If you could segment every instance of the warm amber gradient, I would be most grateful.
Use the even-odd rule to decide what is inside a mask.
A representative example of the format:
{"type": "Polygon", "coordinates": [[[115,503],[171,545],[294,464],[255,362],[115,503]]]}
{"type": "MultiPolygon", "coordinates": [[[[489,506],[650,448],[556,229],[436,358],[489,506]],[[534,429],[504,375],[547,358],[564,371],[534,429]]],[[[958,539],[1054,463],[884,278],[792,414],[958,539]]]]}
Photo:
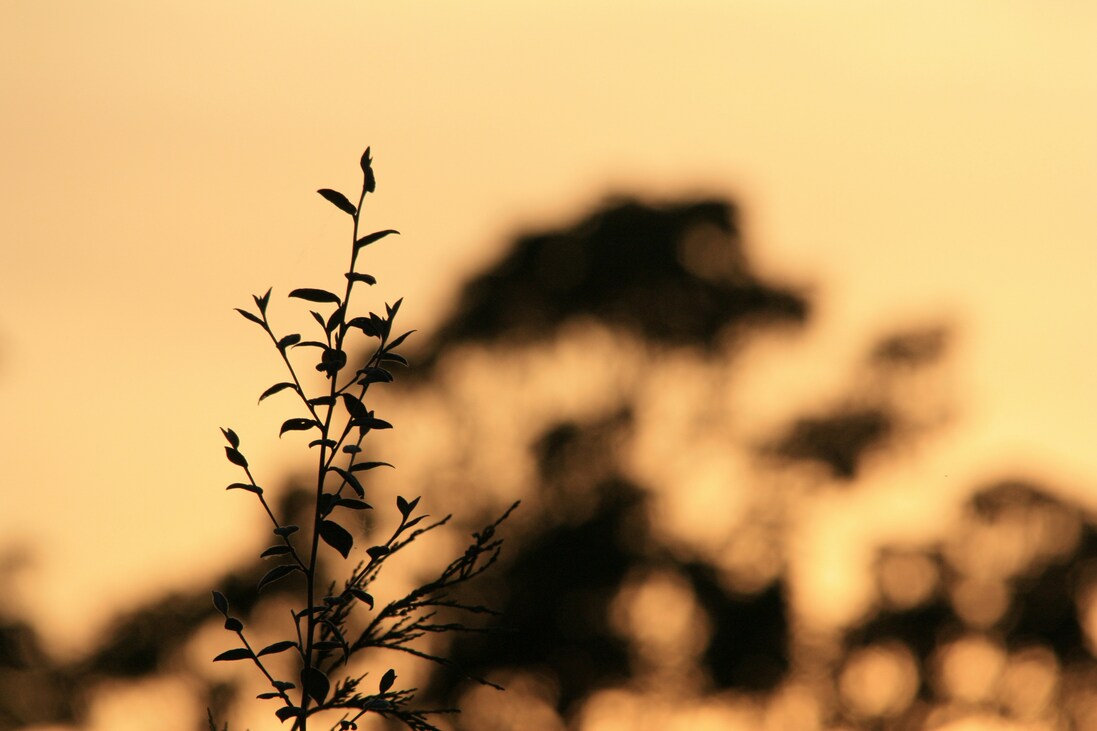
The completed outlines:
{"type": "MultiPolygon", "coordinates": [[[[372,144],[381,186],[369,220],[404,232],[401,242],[378,249],[373,265],[385,297],[406,296],[406,323],[430,331],[463,276],[490,259],[516,227],[557,224],[612,190],[662,197],[701,191],[738,197],[763,270],[818,288],[819,325],[794,358],[758,356],[743,413],[772,423],[842,376],[867,332],[908,315],[944,315],[960,327],[958,419],[949,433],[897,474],[880,475],[884,495],[840,505],[805,538],[826,547],[803,590],[819,592],[819,620],[845,617],[857,603],[856,559],[868,510],[877,534],[916,528],[948,511],[952,493],[982,476],[1016,468],[1052,475],[1083,498],[1097,473],[1097,354],[1093,278],[1097,261],[1097,5],[1071,0],[812,3],[788,0],[479,2],[179,3],[13,1],[0,4],[0,186],[0,396],[3,400],[0,546],[27,543],[36,561],[15,599],[35,612],[58,651],[82,646],[110,612],[165,588],[204,580],[218,560],[254,544],[252,506],[220,492],[229,475],[216,426],[233,424],[269,476],[292,466],[275,452],[274,412],[255,410],[255,397],[276,371],[260,338],[230,310],[266,287],[322,286],[343,262],[344,223],[312,190],[353,185],[356,155],[372,144]]],[[[604,716],[629,699],[605,698],[604,716]]]]}

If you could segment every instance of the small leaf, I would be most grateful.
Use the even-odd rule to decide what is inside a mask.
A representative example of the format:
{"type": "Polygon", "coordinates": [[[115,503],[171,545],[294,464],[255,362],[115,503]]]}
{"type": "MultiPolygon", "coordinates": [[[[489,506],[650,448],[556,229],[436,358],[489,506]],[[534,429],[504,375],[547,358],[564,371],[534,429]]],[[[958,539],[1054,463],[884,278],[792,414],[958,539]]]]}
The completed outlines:
{"type": "Polygon", "coordinates": [[[358,250],[375,242],[387,236],[394,234],[399,234],[400,232],[396,230],[385,230],[372,233],[358,239],[355,244],[355,249],[358,250]]]}
{"type": "MultiPolygon", "coordinates": [[[[275,713],[279,720],[283,722],[291,718],[299,717],[301,714],[301,709],[294,706],[284,706],[277,709],[275,713]]],[[[294,687],[291,683],[291,687],[294,687]]]]}
{"type": "Polygon", "coordinates": [[[381,356],[380,361],[383,362],[395,362],[407,367],[409,364],[407,360],[403,356],[396,353],[386,352],[381,356]]]}
{"type": "Polygon", "coordinates": [[[349,393],[343,393],[341,396],[345,406],[352,418],[364,418],[368,415],[368,411],[359,398],[349,393]]]}
{"type": "Polygon", "coordinates": [[[330,374],[335,374],[345,366],[347,362],[347,356],[344,351],[332,348],[325,348],[321,359],[321,363],[316,366],[316,370],[330,374]]]}
{"type": "Polygon", "coordinates": [[[390,553],[390,549],[386,546],[379,545],[367,549],[367,553],[373,560],[377,560],[384,556],[388,555],[390,553]]]}
{"type": "Polygon", "coordinates": [[[342,644],[336,641],[326,640],[319,641],[313,643],[313,648],[322,651],[328,651],[341,648],[342,644]]]}
{"type": "Polygon", "coordinates": [[[386,462],[374,461],[370,462],[365,462],[357,463],[351,466],[351,471],[359,471],[370,470],[382,466],[393,468],[395,467],[391,464],[386,462]]]}
{"type": "Polygon", "coordinates": [[[246,648],[235,648],[223,652],[213,659],[214,662],[221,661],[232,661],[246,659],[252,659],[254,656],[251,651],[246,648]]]}
{"type": "Polygon", "coordinates": [[[292,418],[285,421],[281,427],[279,434],[281,436],[288,431],[305,431],[315,427],[320,427],[318,423],[310,419],[304,418],[292,418]]]}
{"type": "Polygon", "coordinates": [[[265,329],[267,326],[261,318],[250,312],[240,308],[233,308],[238,312],[244,317],[249,320],[259,325],[265,329]]]}
{"type": "Polygon", "coordinates": [[[412,513],[420,501],[420,497],[416,497],[415,499],[409,502],[400,496],[397,496],[397,505],[398,509],[405,519],[412,513]]]}
{"type": "Polygon", "coordinates": [[[284,351],[289,347],[295,345],[301,341],[301,334],[289,334],[278,340],[277,345],[278,349],[284,351]]]}
{"type": "Polygon", "coordinates": [[[329,395],[309,399],[308,402],[310,405],[321,406],[331,406],[334,402],[334,398],[329,395]]]}
{"type": "Polygon", "coordinates": [[[221,430],[226,439],[234,449],[238,449],[240,444],[240,440],[237,434],[230,428],[221,428],[221,430]]]}
{"type": "Polygon", "coordinates": [[[365,420],[365,426],[371,429],[389,429],[393,428],[391,423],[381,419],[370,417],[365,420]]]}
{"type": "Polygon", "coordinates": [[[386,693],[393,685],[397,676],[393,669],[389,669],[382,678],[379,684],[379,689],[381,693],[386,693]]]}
{"type": "Polygon", "coordinates": [[[242,489],[259,495],[263,494],[262,488],[257,486],[246,483],[231,483],[225,490],[242,489]]]}
{"type": "Polygon", "coordinates": [[[290,690],[296,688],[296,686],[294,683],[287,681],[283,681],[273,680],[272,685],[276,688],[283,691],[290,690]]]}
{"type": "Polygon", "coordinates": [[[268,699],[279,698],[283,694],[276,692],[266,692],[257,695],[256,698],[259,699],[268,699]]]}
{"type": "Polygon", "coordinates": [[[364,190],[368,193],[375,192],[376,182],[372,166],[372,161],[369,147],[367,147],[361,158],[360,163],[364,177],[364,190]]]}
{"type": "Polygon", "coordinates": [[[263,295],[261,297],[253,295],[253,298],[261,314],[264,314],[268,305],[272,290],[273,289],[268,288],[267,292],[263,295]]]}
{"type": "Polygon", "coordinates": [[[325,606],[314,606],[294,613],[294,617],[298,619],[311,615],[329,611],[329,607],[325,606]]]}
{"type": "Polygon", "coordinates": [[[356,493],[360,497],[364,497],[364,490],[358,478],[351,473],[339,467],[332,466],[329,470],[338,474],[356,493]]]}
{"type": "Polygon", "coordinates": [[[216,609],[223,615],[227,616],[229,607],[227,598],[219,591],[213,591],[212,593],[213,603],[216,609]]]}
{"type": "Polygon", "coordinates": [[[373,322],[374,326],[383,338],[387,338],[390,333],[390,321],[381,318],[374,313],[370,313],[370,317],[373,322]]]}
{"type": "Polygon", "coordinates": [[[354,327],[360,329],[366,335],[370,337],[380,337],[380,332],[376,327],[374,323],[370,318],[362,317],[356,317],[346,323],[348,327],[354,327]]]}
{"type": "Polygon", "coordinates": [[[319,313],[313,310],[310,310],[310,314],[313,318],[320,326],[326,330],[326,323],[324,317],[319,313]]]}
{"type": "Polygon", "coordinates": [[[347,591],[356,598],[366,604],[372,609],[374,606],[374,600],[372,596],[363,590],[358,588],[349,588],[347,591]]]}
{"type": "Polygon", "coordinates": [[[286,537],[298,531],[300,526],[290,524],[273,529],[273,532],[280,537],[286,537]]]}
{"type": "Polygon", "coordinates": [[[357,454],[362,451],[360,447],[355,444],[348,444],[343,447],[342,452],[349,454],[357,454]]]}
{"type": "Polygon", "coordinates": [[[342,300],[335,294],[325,290],[314,288],[299,288],[292,291],[289,296],[313,302],[322,303],[328,302],[339,304],[342,300]]]}
{"type": "Polygon", "coordinates": [[[225,619],[224,629],[234,632],[239,632],[243,630],[244,626],[240,619],[229,617],[225,619]]]}
{"type": "Polygon", "coordinates": [[[344,306],[340,305],[340,307],[336,308],[323,326],[326,332],[330,334],[335,332],[335,331],[342,323],[345,310],[344,306]]]}
{"type": "Polygon", "coordinates": [[[319,189],[317,192],[334,205],[350,215],[354,216],[357,212],[356,207],[341,193],[330,189],[319,189]]]}
{"type": "Polygon", "coordinates": [[[273,643],[262,649],[257,653],[257,657],[282,652],[288,649],[297,647],[297,643],[289,640],[284,640],[273,643]]]}
{"type": "Polygon", "coordinates": [[[265,586],[286,576],[301,569],[297,565],[287,564],[274,567],[261,578],[257,585],[257,590],[261,590],[265,586]]]}
{"type": "Polygon", "coordinates": [[[289,546],[283,545],[275,545],[269,547],[263,551],[260,555],[261,558],[266,558],[278,555],[283,555],[291,552],[292,550],[289,546]]]}
{"type": "Polygon", "coordinates": [[[350,533],[337,523],[329,520],[323,520],[320,524],[320,535],[323,540],[338,551],[346,559],[353,544],[353,538],[350,533]]]}
{"type": "Polygon", "coordinates": [[[327,628],[337,639],[339,644],[343,646],[347,645],[345,637],[337,624],[328,619],[321,619],[321,621],[327,628]]]}
{"type": "Polygon", "coordinates": [[[369,367],[358,372],[363,375],[359,382],[361,385],[368,385],[372,383],[383,382],[392,382],[394,378],[391,372],[379,367],[369,367]]]}
{"type": "Polygon", "coordinates": [[[321,705],[327,697],[330,685],[328,678],[323,672],[315,668],[309,667],[304,667],[301,671],[301,683],[306,693],[321,705]]]}
{"type": "Polygon", "coordinates": [[[336,503],[337,506],[344,507],[355,510],[372,509],[372,506],[363,501],[350,498],[339,498],[336,503]]]}
{"type": "Polygon", "coordinates": [[[308,446],[310,448],[318,446],[325,446],[333,450],[336,448],[337,444],[336,440],[328,439],[320,439],[311,441],[308,446]]]}
{"type": "Polygon", "coordinates": [[[336,505],[339,498],[336,494],[325,492],[321,494],[319,501],[319,507],[321,516],[327,516],[336,505]]]}
{"type": "Polygon", "coordinates": [[[236,465],[245,468],[249,467],[246,459],[237,449],[230,447],[225,447],[227,457],[230,462],[236,465]]]}
{"type": "Polygon", "coordinates": [[[288,388],[292,389],[296,389],[295,383],[287,382],[282,382],[274,385],[267,389],[259,398],[259,402],[260,402],[267,398],[288,388]]]}
{"type": "Polygon", "coordinates": [[[369,274],[352,272],[345,273],[347,279],[353,282],[363,282],[369,285],[375,285],[377,281],[375,277],[369,274]]]}
{"type": "Polygon", "coordinates": [[[407,337],[416,332],[416,330],[411,330],[404,333],[393,340],[387,343],[386,350],[390,350],[396,348],[405,341],[407,337]]]}
{"type": "Polygon", "coordinates": [[[386,305],[386,309],[390,323],[395,316],[399,310],[403,302],[403,298],[399,298],[392,306],[386,305]]]}
{"type": "Polygon", "coordinates": [[[428,516],[426,515],[422,515],[407,521],[404,525],[404,529],[410,528],[418,524],[428,516]]]}

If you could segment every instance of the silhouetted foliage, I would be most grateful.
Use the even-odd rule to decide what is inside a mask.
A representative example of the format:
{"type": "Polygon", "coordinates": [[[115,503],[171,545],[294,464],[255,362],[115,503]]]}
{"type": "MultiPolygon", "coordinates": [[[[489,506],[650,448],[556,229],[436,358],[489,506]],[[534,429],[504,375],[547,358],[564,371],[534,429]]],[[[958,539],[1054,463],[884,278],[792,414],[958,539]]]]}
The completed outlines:
{"type": "Polygon", "coordinates": [[[797,324],[806,320],[808,309],[804,299],[792,291],[763,282],[749,269],[739,243],[739,228],[735,206],[723,201],[688,202],[655,207],[628,199],[606,207],[566,230],[522,236],[497,264],[465,284],[452,317],[446,320],[431,343],[434,354],[459,343],[505,339],[509,342],[544,338],[576,316],[591,317],[654,341],[685,345],[710,344],[729,325],[787,322],[797,324]]]}
{"type": "Polygon", "coordinates": [[[903,366],[917,366],[929,364],[942,358],[948,345],[949,335],[947,328],[939,326],[896,333],[880,340],[873,349],[871,353],[872,360],[882,365],[903,366]]]}
{"type": "Polygon", "coordinates": [[[841,411],[822,417],[806,417],[796,421],[791,427],[788,434],[776,445],[775,451],[780,457],[791,460],[803,460],[819,462],[827,466],[834,476],[848,480],[856,476],[860,459],[869,449],[880,444],[891,432],[890,415],[879,409],[841,411]]]}
{"type": "MultiPolygon", "coordinates": [[[[656,546],[648,528],[647,492],[620,474],[611,448],[615,437],[630,425],[627,412],[593,424],[564,423],[549,427],[534,447],[542,480],[536,491],[551,502],[569,499],[561,485],[575,480],[579,472],[603,477],[583,484],[583,520],[540,521],[533,533],[525,532],[513,560],[505,562],[497,603],[506,618],[507,634],[459,639],[452,650],[456,661],[489,677],[494,670],[523,668],[552,676],[558,689],[557,708],[567,718],[597,689],[626,683],[633,673],[628,642],[610,626],[611,605],[629,576],[654,567],[668,568],[686,577],[714,628],[701,664],[714,687],[759,692],[773,690],[788,673],[789,618],[783,587],[776,582],[751,593],[736,592],[722,583],[710,565],[682,561],[656,546]]],[[[807,301],[790,290],[763,281],[751,271],[739,241],[733,205],[711,201],[653,207],[629,200],[598,212],[565,231],[523,237],[496,266],[472,280],[463,291],[455,315],[443,324],[427,358],[433,362],[442,351],[462,343],[500,340],[517,343],[551,336],[558,327],[574,318],[589,318],[659,343],[713,347],[722,336],[781,324],[801,325],[809,315],[807,301]]],[[[460,686],[451,682],[434,685],[441,698],[452,697],[460,686]]],[[[824,425],[823,438],[834,437],[824,425]]]]}
{"type": "MultiPolygon", "coordinates": [[[[351,254],[342,295],[315,287],[293,289],[287,297],[334,308],[326,315],[309,310],[320,329],[309,341],[297,332],[278,336],[267,313],[272,291],[253,297],[256,310],[237,308],[239,314],[262,329],[276,349],[290,379],[267,388],[258,401],[288,390],[297,395],[297,416],[285,419],[278,433],[305,432],[312,438],[307,448],[316,450],[317,478],[310,488],[304,515],[273,512],[242,451],[240,437],[231,429],[223,428],[227,460],[242,471],[245,479],[225,488],[254,494],[273,525],[274,542],[259,555],[271,563],[255,584],[255,591],[288,585],[294,601],[289,637],[259,648],[228,593],[212,592],[213,607],[224,619],[224,629],[236,635],[236,645],[214,656],[213,662],[251,661],[271,687],[256,698],[275,701],[275,715],[281,723],[293,719],[293,730],[307,731],[309,718],[326,711],[343,710],[337,727],[350,730],[367,713],[398,721],[414,731],[436,731],[430,716],[451,711],[413,706],[415,688],[394,688],[396,670],[388,668],[374,692],[362,682],[368,673],[351,670],[351,660],[363,650],[385,648],[451,667],[445,658],[413,644],[425,636],[468,629],[457,616],[493,613],[484,606],[454,598],[451,593],[485,571],[499,558],[502,542],[495,530],[518,503],[474,535],[469,547],[434,578],[394,600],[375,606],[374,583],[393,556],[450,519],[424,522],[429,515],[416,512],[421,498],[395,497],[400,521],[387,537],[373,543],[341,583],[326,576],[320,543],[328,544],[345,561],[354,548],[358,522],[349,519],[360,511],[370,511],[363,482],[367,472],[390,463],[360,459],[363,439],[372,432],[393,427],[363,403],[372,385],[393,381],[392,364],[407,366],[407,360],[396,351],[413,332],[396,335],[393,326],[403,300],[384,306],[384,314],[352,315],[351,300],[356,284],[374,285],[376,277],[356,270],[360,254],[368,246],[398,232],[389,229],[360,236],[360,216],[366,196],[377,189],[369,147],[361,157],[363,182],[357,205],[337,190],[321,189],[316,192],[352,219],[351,254]],[[307,362],[326,377],[323,389],[310,388],[301,371],[301,347],[319,355],[307,362]],[[376,341],[360,369],[349,369],[348,348],[354,338],[376,341]],[[351,625],[351,615],[369,611],[372,615],[363,628],[351,625]],[[287,653],[295,660],[288,669],[272,658],[287,653]]],[[[108,647],[112,674],[152,672],[170,644],[156,641],[157,624],[130,620],[115,636],[118,644],[108,647]]],[[[204,613],[184,602],[171,602],[154,617],[176,626],[196,623],[204,613]]],[[[217,731],[212,712],[207,725],[217,731]]]]}
{"type": "Polygon", "coordinates": [[[729,590],[709,564],[692,563],[683,567],[701,606],[714,622],[713,632],[702,658],[702,664],[716,689],[734,689],[757,693],[775,690],[790,670],[789,644],[790,640],[790,616],[783,584],[777,581],[758,593],[744,594],[729,590]]]}
{"type": "Polygon", "coordinates": [[[41,648],[36,629],[25,621],[0,618],[0,728],[18,728],[23,726],[73,720],[82,716],[86,709],[86,689],[78,675],[57,667],[41,648]]]}
{"type": "MultiPolygon", "coordinates": [[[[1097,529],[1091,517],[1042,485],[1007,479],[974,493],[955,526],[942,526],[937,543],[883,547],[876,565],[878,597],[862,616],[824,641],[803,635],[786,548],[796,523],[790,508],[803,492],[760,476],[750,493],[775,545],[764,550],[774,569],[744,583],[714,558],[661,539],[653,490],[628,465],[619,445],[630,439],[645,394],[594,416],[540,422],[527,447],[536,465],[530,487],[538,508],[476,591],[484,604],[502,612],[497,633],[456,633],[419,700],[434,707],[453,707],[468,693],[468,675],[492,681],[529,674],[554,688],[550,703],[568,728],[578,727],[585,704],[605,689],[645,688],[638,639],[619,626],[620,599],[637,580],[657,573],[676,578],[700,616],[692,698],[744,696],[763,707],[793,683],[809,687],[818,705],[819,727],[912,730],[978,710],[1016,718],[1053,720],[1068,728],[1092,728],[1095,631],[1085,618],[1097,595],[1097,529]],[[972,648],[1002,662],[1000,678],[978,692],[955,687],[954,654],[972,648]],[[1035,680],[1021,694],[1011,685],[1015,666],[1033,672],[1049,668],[1056,683],[1035,701],[1035,680]],[[859,667],[884,684],[885,696],[861,697],[854,678],[859,667]]],[[[440,389],[448,354],[471,348],[519,349],[557,337],[570,322],[589,321],[657,348],[685,348],[728,368],[732,350],[775,327],[805,327],[812,307],[794,287],[766,281],[752,269],[732,204],[715,201],[689,201],[660,205],[628,200],[615,202],[566,228],[520,237],[497,264],[473,278],[461,292],[452,314],[422,348],[417,374],[394,387],[405,397],[440,389]]],[[[811,463],[824,468],[811,489],[836,484],[854,492],[874,455],[886,454],[916,434],[901,402],[906,378],[946,359],[951,329],[932,324],[885,334],[873,342],[848,394],[797,413],[752,449],[779,470],[811,463]]],[[[77,664],[57,664],[38,651],[30,625],[11,620],[0,632],[0,721],[79,721],[88,680],[151,675],[217,613],[203,594],[168,597],[119,619],[97,651],[77,664]],[[73,705],[18,710],[8,689],[29,687],[33,679],[54,681],[73,705]]],[[[239,619],[249,624],[261,604],[255,585],[268,567],[257,560],[218,580],[239,619]]],[[[309,526],[310,496],[299,485],[286,491],[277,511],[288,523],[309,526]]],[[[362,359],[327,356],[326,342],[318,346],[320,372],[337,373],[362,359]]],[[[380,319],[361,318],[344,323],[373,338],[385,328],[380,319]]],[[[207,682],[208,697],[227,704],[239,689],[207,682]]],[[[331,306],[330,292],[297,290],[297,298],[331,306]]],[[[331,698],[340,691],[313,678],[313,696],[331,698]]],[[[376,365],[361,378],[386,383],[392,374],[376,365]]],[[[325,194],[334,205],[353,216],[354,203],[325,194]]],[[[292,592],[290,581],[274,581],[269,592],[292,592]]],[[[289,382],[268,388],[267,396],[296,388],[289,382]]],[[[275,339],[280,350],[310,345],[275,339]]],[[[341,538],[332,534],[329,541],[339,551],[341,538]]]]}
{"type": "MultiPolygon", "coordinates": [[[[887,713],[895,727],[912,727],[930,717],[941,720],[973,708],[1020,719],[1035,717],[1059,718],[1073,728],[1087,728],[1092,707],[1078,695],[1085,679],[1094,675],[1094,627],[1086,628],[1083,622],[1092,600],[1093,576],[1089,568],[1097,557],[1097,527],[1091,517],[1031,482],[1004,480],[975,492],[965,504],[963,520],[940,547],[931,545],[911,555],[935,569],[921,598],[905,608],[882,606],[862,623],[846,631],[844,658],[863,648],[896,646],[909,650],[917,665],[919,702],[901,703],[887,713]],[[947,664],[960,648],[975,648],[984,654],[984,662],[1002,662],[998,680],[966,690],[947,664]],[[1027,664],[1061,677],[1050,684],[1037,701],[1007,684],[1011,667],[1027,664]]],[[[1042,681],[1038,674],[1030,676],[1029,683],[1042,681]]]]}

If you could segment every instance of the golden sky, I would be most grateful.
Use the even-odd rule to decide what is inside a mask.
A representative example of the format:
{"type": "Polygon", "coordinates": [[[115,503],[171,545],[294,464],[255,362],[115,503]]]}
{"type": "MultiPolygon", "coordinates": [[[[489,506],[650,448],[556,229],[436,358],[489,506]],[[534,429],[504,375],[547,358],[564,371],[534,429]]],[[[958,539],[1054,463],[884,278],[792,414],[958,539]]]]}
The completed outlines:
{"type": "Polygon", "coordinates": [[[272,476],[293,463],[276,454],[275,413],[255,409],[255,397],[278,373],[261,337],[230,310],[268,287],[325,286],[345,258],[345,221],[312,191],[321,187],[354,188],[360,150],[371,144],[380,185],[366,224],[403,231],[373,255],[381,297],[406,296],[405,324],[431,331],[463,276],[486,264],[518,229],[565,224],[612,191],[669,199],[699,192],[734,197],[743,205],[748,246],[764,273],[811,287],[819,302],[817,330],[798,367],[756,384],[756,400],[813,392],[882,326],[927,314],[957,323],[962,401],[950,438],[907,478],[938,492],[1014,467],[1043,471],[1084,495],[1097,475],[1097,362],[1094,276],[1097,263],[1097,5],[1073,0],[931,0],[919,3],[764,0],[657,2],[187,2],[63,2],[14,0],[0,4],[0,221],[0,395],[1,403],[0,546],[26,542],[37,556],[20,600],[43,620],[57,648],[79,645],[111,611],[165,587],[206,580],[216,559],[250,545],[251,505],[226,498],[221,486],[232,479],[217,426],[234,425],[272,476]]]}

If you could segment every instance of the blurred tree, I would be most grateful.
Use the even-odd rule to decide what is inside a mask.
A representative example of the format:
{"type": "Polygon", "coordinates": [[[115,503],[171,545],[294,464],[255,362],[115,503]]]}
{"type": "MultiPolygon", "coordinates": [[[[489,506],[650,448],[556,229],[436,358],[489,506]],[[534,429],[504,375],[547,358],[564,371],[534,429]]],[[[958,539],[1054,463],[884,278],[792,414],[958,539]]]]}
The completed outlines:
{"type": "Polygon", "coordinates": [[[428,362],[455,345],[504,340],[511,345],[525,340],[546,338],[576,318],[592,318],[662,344],[712,346],[729,327],[781,322],[802,324],[808,313],[807,302],[794,292],[765,283],[750,269],[742,248],[735,206],[723,201],[699,201],[656,207],[628,200],[612,203],[567,230],[521,236],[499,262],[464,285],[456,308],[431,341],[428,362]]]}
{"type": "Polygon", "coordinates": [[[1093,679],[1097,670],[1094,659],[1097,619],[1097,526],[1090,515],[1053,494],[1046,486],[1006,478],[976,491],[965,503],[961,521],[939,544],[915,550],[884,547],[875,566],[880,601],[862,622],[846,631],[835,677],[842,678],[843,668],[869,648],[898,647],[914,661],[909,671],[917,674],[917,692],[899,702],[867,712],[860,697],[874,692],[869,683],[851,683],[839,694],[838,714],[862,725],[873,721],[887,728],[918,728],[972,716],[1001,716],[1018,723],[1045,723],[1050,728],[1092,729],[1095,718],[1093,679]]]}
{"type": "MultiPolygon", "coordinates": [[[[572,717],[595,690],[625,684],[638,671],[628,639],[613,623],[614,604],[629,579],[658,568],[682,576],[713,627],[700,663],[712,686],[760,692],[774,689],[789,670],[788,644],[789,618],[784,583],[778,579],[745,594],[721,581],[717,568],[702,561],[684,560],[657,542],[650,529],[651,507],[648,492],[625,475],[614,446],[633,425],[632,403],[623,409],[586,423],[547,423],[534,443],[542,511],[497,579],[500,593],[495,599],[508,632],[460,640],[453,650],[456,661],[482,675],[497,670],[538,673],[552,679],[558,712],[572,717]],[[576,520],[567,502],[588,504],[576,520]]],[[[686,202],[657,207],[625,200],[613,203],[566,230],[521,237],[499,262],[464,286],[452,317],[444,322],[423,358],[430,367],[419,374],[428,380],[449,351],[470,346],[519,348],[528,343],[551,339],[571,324],[593,321],[660,347],[698,349],[721,361],[759,329],[803,326],[810,312],[806,300],[790,289],[767,283],[752,271],[741,245],[735,207],[720,201],[686,202]]],[[[439,675],[432,690],[445,698],[456,691],[459,679],[439,675]]]]}

